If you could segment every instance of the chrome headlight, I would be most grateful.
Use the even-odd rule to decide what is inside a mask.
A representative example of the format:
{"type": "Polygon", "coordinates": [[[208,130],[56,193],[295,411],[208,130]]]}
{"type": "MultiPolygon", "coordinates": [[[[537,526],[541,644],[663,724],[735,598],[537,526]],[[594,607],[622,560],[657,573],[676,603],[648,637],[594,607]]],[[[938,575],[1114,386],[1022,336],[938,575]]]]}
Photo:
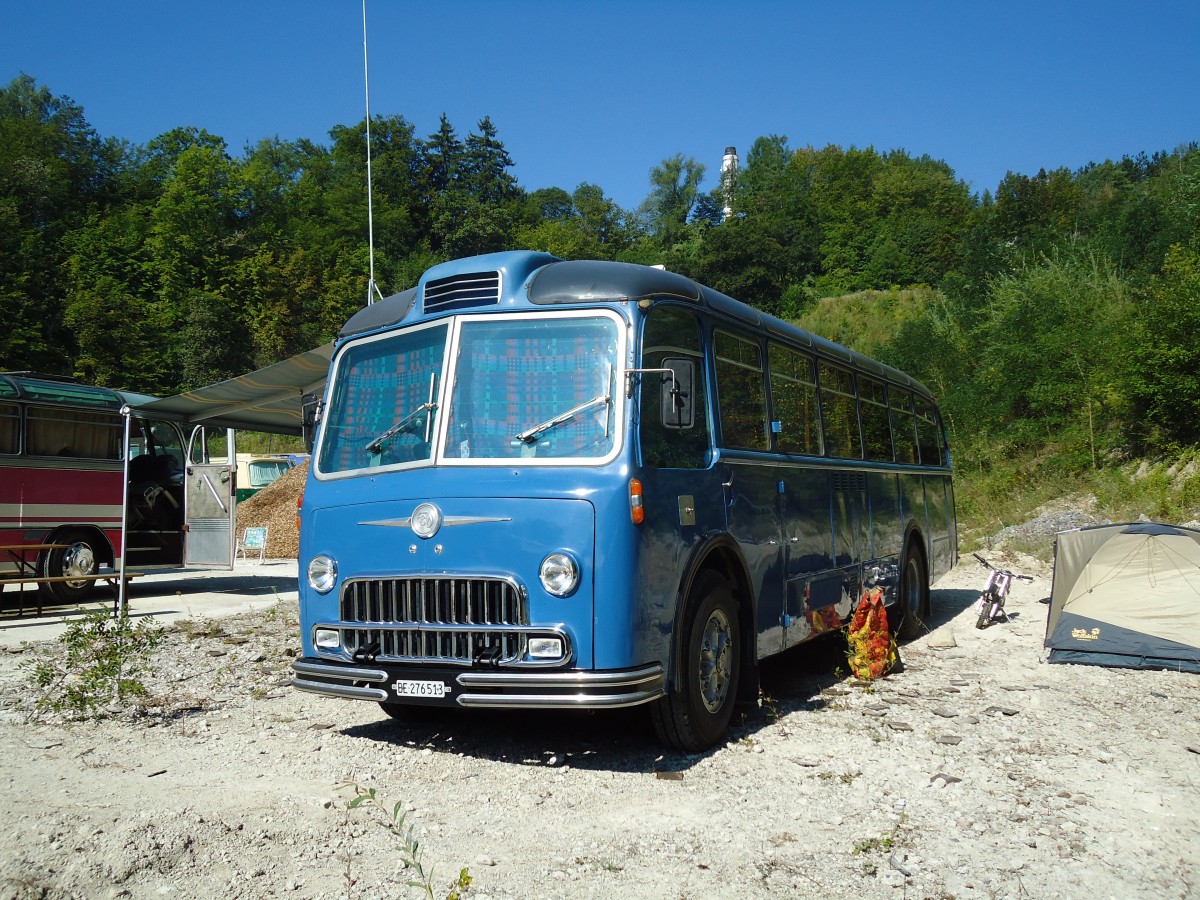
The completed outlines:
{"type": "Polygon", "coordinates": [[[318,555],[311,560],[307,569],[308,582],[313,589],[322,594],[328,593],[336,583],[338,571],[336,561],[331,557],[324,555],[318,555]]]}
{"type": "Polygon", "coordinates": [[[562,552],[556,552],[548,555],[542,562],[540,567],[539,576],[545,590],[552,595],[559,597],[564,597],[570,594],[577,588],[580,578],[580,566],[570,554],[562,552]]]}

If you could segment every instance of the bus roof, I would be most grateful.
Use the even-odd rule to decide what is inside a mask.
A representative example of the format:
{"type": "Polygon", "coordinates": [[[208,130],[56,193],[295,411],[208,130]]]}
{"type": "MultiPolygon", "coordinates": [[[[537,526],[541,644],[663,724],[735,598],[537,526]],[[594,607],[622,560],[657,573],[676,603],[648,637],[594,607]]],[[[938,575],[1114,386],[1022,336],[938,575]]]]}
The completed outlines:
{"type": "Polygon", "coordinates": [[[0,372],[0,398],[21,399],[44,403],[119,411],[126,404],[134,405],[155,400],[152,396],[96,386],[84,385],[70,379],[30,372],[0,372]]]}
{"type": "Polygon", "coordinates": [[[618,262],[587,260],[565,261],[549,254],[530,251],[512,251],[465,258],[437,265],[426,271],[416,287],[397,293],[359,311],[346,322],[338,336],[339,341],[358,335],[394,327],[403,322],[414,323],[465,310],[514,309],[562,305],[579,306],[667,298],[690,302],[785,341],[802,346],[823,357],[914,389],[932,399],[931,391],[907,374],[759,310],[676,273],[661,268],[618,262]]]}

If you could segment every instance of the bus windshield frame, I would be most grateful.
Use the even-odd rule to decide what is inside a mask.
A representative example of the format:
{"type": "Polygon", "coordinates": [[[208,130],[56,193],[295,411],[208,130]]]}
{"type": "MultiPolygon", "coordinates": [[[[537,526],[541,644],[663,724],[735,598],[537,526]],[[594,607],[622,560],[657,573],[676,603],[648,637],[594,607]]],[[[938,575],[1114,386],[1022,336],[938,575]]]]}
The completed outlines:
{"type": "Polygon", "coordinates": [[[630,324],[614,309],[596,308],[449,317],[348,342],[334,358],[327,403],[313,457],[315,477],[322,480],[433,466],[504,466],[603,465],[615,459],[625,442],[624,364],[630,324]]]}

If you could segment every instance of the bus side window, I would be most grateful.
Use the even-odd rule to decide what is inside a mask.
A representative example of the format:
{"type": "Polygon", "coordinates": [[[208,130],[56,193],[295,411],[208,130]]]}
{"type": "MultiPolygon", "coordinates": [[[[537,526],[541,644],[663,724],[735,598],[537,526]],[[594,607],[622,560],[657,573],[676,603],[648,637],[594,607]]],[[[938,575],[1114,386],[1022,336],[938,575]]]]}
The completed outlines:
{"type": "Polygon", "coordinates": [[[853,377],[850,371],[821,361],[819,366],[820,396],[825,428],[826,452],[828,456],[840,458],[863,459],[862,441],[859,426],[856,395],[853,377]]]}
{"type": "Polygon", "coordinates": [[[892,429],[896,448],[896,462],[908,464],[917,464],[919,459],[915,418],[910,393],[893,387],[889,392],[892,429]]]}
{"type": "Polygon", "coordinates": [[[917,398],[916,403],[920,464],[931,466],[944,465],[944,454],[940,439],[941,431],[933,406],[923,398],[917,398]]]}
{"type": "Polygon", "coordinates": [[[863,430],[865,455],[866,459],[875,461],[892,462],[894,457],[887,400],[887,390],[883,382],[860,374],[857,379],[863,430]]]}
{"type": "Polygon", "coordinates": [[[27,411],[27,452],[32,455],[47,456],[63,456],[75,458],[103,460],[120,460],[123,440],[123,424],[118,414],[86,409],[28,406],[27,411]]]}
{"type": "Polygon", "coordinates": [[[771,342],[768,352],[774,419],[779,422],[779,430],[776,436],[776,448],[779,452],[812,455],[822,455],[821,423],[817,405],[816,379],[813,359],[807,355],[771,342]]]}
{"type": "Polygon", "coordinates": [[[20,427],[19,407],[14,403],[0,403],[0,454],[11,455],[17,454],[20,449],[19,439],[20,427]]]}
{"type": "Polygon", "coordinates": [[[760,346],[753,341],[718,330],[714,335],[714,354],[716,362],[718,402],[722,432],[722,445],[726,447],[757,450],[770,450],[766,418],[766,399],[763,360],[760,346]]]}
{"type": "Polygon", "coordinates": [[[691,392],[687,404],[691,413],[690,419],[666,407],[673,403],[670,378],[649,374],[642,374],[639,405],[641,450],[645,465],[666,468],[704,468],[711,458],[702,350],[699,323],[691,311],[663,304],[653,308],[646,319],[643,332],[641,368],[669,368],[683,376],[689,368],[694,373],[690,387],[677,380],[677,389],[691,392]]]}

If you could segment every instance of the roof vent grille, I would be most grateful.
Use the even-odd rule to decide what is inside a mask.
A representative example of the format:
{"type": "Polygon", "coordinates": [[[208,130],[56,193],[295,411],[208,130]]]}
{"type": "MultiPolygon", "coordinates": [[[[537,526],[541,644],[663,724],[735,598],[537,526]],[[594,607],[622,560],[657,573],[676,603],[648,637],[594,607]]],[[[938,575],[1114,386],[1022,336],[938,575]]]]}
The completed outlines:
{"type": "Polygon", "coordinates": [[[458,274],[426,282],[424,290],[424,309],[426,313],[434,313],[499,304],[501,279],[498,270],[489,272],[458,274]]]}

